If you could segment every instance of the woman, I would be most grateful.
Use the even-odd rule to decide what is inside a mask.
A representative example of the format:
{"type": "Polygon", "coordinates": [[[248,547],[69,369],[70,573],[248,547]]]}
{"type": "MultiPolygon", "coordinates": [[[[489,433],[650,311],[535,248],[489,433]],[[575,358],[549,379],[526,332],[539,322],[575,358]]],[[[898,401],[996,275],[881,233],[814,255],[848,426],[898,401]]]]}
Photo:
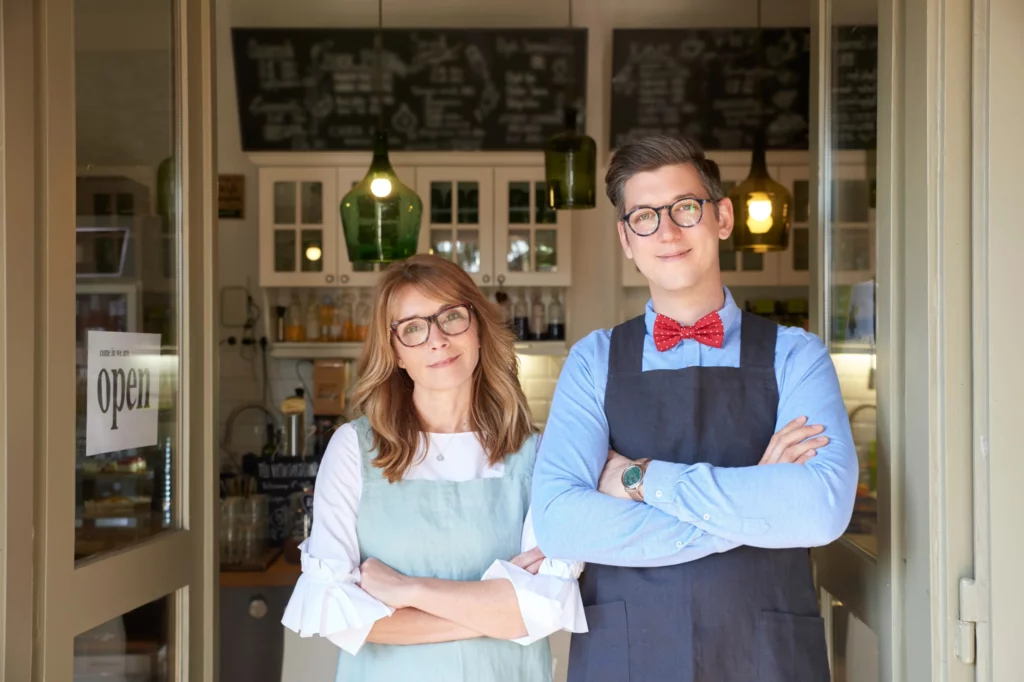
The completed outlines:
{"type": "Polygon", "coordinates": [[[375,292],[374,309],[352,398],[353,411],[364,416],[337,429],[325,453],[315,486],[313,530],[302,546],[302,573],[282,621],[301,636],[322,635],[342,648],[336,680],[479,682],[551,680],[552,666],[546,637],[559,629],[587,632],[577,581],[583,564],[546,559],[536,547],[528,509],[537,439],[519,382],[513,335],[468,275],[451,262],[434,256],[418,255],[387,268],[375,292]]]}

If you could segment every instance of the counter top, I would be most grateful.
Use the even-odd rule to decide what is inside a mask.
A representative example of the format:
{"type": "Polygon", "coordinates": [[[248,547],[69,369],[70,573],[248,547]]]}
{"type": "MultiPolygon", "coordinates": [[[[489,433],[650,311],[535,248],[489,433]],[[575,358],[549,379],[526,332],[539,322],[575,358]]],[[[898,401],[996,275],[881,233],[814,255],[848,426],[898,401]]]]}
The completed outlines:
{"type": "Polygon", "coordinates": [[[288,563],[282,554],[264,571],[220,571],[220,584],[221,588],[232,587],[287,587],[294,586],[301,572],[301,566],[288,563]]]}

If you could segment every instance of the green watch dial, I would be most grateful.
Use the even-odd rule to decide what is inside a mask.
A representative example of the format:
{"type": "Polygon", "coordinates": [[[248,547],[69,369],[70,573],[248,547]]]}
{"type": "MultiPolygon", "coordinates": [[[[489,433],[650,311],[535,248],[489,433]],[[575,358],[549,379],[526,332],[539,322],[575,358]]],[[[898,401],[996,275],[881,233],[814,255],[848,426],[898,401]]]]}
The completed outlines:
{"type": "Polygon", "coordinates": [[[627,467],[622,474],[622,479],[623,485],[627,488],[632,488],[638,485],[642,479],[642,468],[638,465],[634,464],[627,467]]]}

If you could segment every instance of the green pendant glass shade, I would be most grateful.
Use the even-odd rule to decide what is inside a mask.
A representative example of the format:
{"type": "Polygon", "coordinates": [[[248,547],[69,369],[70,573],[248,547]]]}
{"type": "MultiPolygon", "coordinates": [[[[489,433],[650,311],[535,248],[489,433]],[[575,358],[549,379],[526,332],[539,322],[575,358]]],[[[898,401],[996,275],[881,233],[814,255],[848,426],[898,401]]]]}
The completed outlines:
{"type": "Polygon", "coordinates": [[[549,205],[556,210],[593,209],[596,203],[596,142],[588,136],[577,134],[577,115],[575,109],[569,108],[565,110],[565,129],[547,140],[544,148],[545,164],[545,171],[549,205]]]}
{"type": "Polygon", "coordinates": [[[734,211],[733,245],[735,250],[762,253],[785,250],[788,246],[792,215],[793,199],[787,188],[771,179],[767,169],[765,147],[760,138],[755,145],[750,174],[743,182],[733,188],[728,195],[732,202],[734,211]]]}
{"type": "Polygon", "coordinates": [[[416,253],[419,236],[422,212],[422,202],[416,192],[401,182],[388,160],[387,132],[378,131],[375,138],[372,161],[366,176],[343,197],[339,206],[349,259],[353,263],[386,263],[407,258],[416,253]]]}

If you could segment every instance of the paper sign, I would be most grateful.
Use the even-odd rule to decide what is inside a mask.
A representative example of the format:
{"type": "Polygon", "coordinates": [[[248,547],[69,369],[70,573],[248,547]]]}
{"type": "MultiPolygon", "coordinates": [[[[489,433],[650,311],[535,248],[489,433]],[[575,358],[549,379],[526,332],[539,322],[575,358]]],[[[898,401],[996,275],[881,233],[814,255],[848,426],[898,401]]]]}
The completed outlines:
{"type": "Polygon", "coordinates": [[[160,387],[160,334],[125,333],[98,331],[88,331],[87,397],[87,415],[86,456],[154,445],[159,441],[157,433],[160,387]]]}

